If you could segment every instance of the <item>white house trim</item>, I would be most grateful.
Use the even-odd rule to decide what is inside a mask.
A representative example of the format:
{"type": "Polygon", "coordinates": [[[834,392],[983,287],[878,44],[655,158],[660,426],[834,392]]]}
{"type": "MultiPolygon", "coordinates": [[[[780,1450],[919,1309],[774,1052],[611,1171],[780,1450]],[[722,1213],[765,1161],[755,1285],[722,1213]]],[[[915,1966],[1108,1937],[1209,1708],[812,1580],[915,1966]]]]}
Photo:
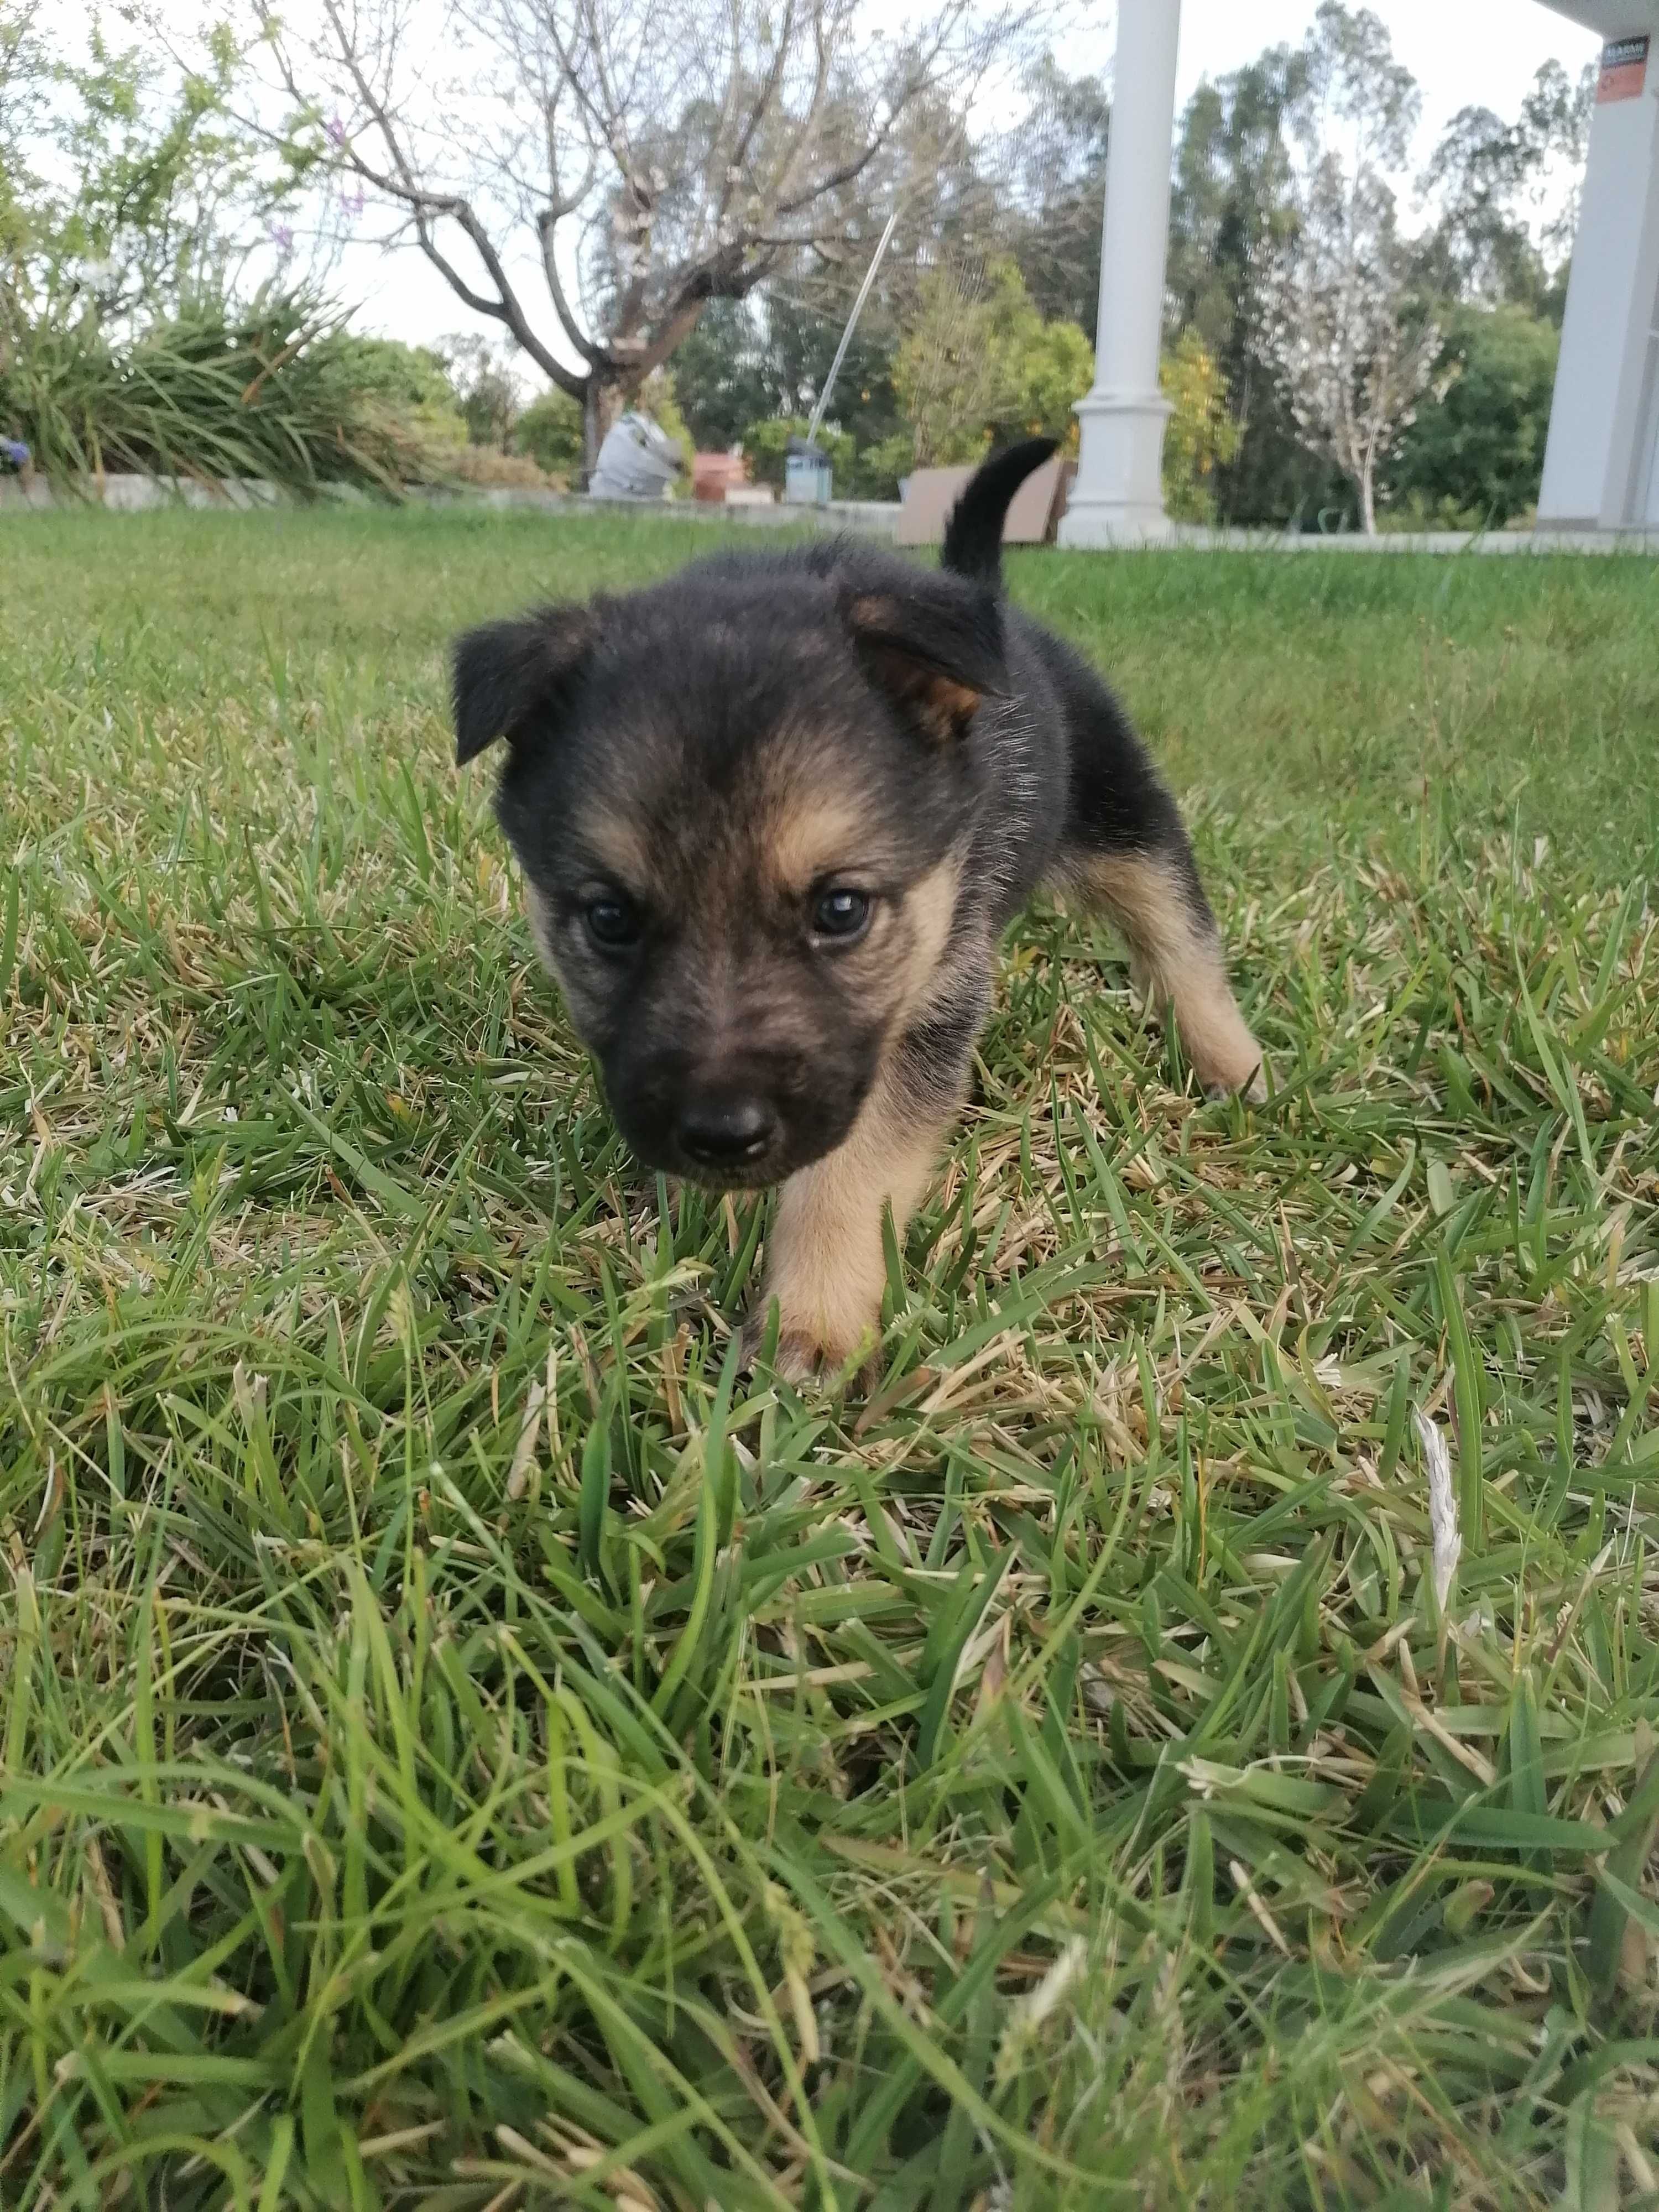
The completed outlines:
{"type": "Polygon", "coordinates": [[[1648,42],[1646,58],[1626,61],[1614,79],[1604,65],[1602,89],[1619,95],[1597,100],[1589,138],[1577,234],[1568,289],[1538,516],[1540,528],[1653,529],[1659,526],[1659,0],[1544,0],[1556,11],[1601,33],[1604,62],[1621,41],[1648,42]]]}

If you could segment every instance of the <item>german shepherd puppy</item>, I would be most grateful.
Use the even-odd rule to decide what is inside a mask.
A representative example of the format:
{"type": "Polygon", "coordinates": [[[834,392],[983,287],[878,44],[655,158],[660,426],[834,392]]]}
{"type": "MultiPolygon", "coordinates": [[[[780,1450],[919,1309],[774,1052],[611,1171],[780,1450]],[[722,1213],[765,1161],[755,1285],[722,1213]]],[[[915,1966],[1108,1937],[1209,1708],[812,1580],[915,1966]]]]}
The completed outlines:
{"type": "Polygon", "coordinates": [[[883,1207],[902,1236],[963,1100],[1003,930],[1041,884],[1107,914],[1128,941],[1134,979],[1158,1007],[1170,1006],[1190,1063],[1208,1092],[1261,1094],[1261,1053],[1230,990],[1221,943],[1176,808],[1110,694],[1081,659],[1002,597],[999,552],[1008,501],[1054,445],[1034,440],[988,460],[949,520],[939,570],[843,538],[774,551],[722,551],[627,597],[548,606],[463,635],[453,665],[459,763],[506,739],[497,815],[523,869],[532,928],[629,1146],[646,1165],[722,1190],[781,1185],[768,1239],[763,1299],[748,1329],[752,1354],[777,1304],[776,1371],[792,1381],[837,1373],[872,1340],[884,1285],[883,1207]]]}

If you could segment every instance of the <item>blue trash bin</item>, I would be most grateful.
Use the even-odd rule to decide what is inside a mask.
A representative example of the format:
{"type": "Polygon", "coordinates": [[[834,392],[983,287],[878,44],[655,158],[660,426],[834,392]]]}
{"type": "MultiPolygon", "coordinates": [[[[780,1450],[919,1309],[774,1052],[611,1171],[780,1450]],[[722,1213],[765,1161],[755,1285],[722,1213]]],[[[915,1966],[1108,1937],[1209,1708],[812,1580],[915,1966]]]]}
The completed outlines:
{"type": "Polygon", "coordinates": [[[803,438],[792,437],[786,449],[785,498],[788,503],[810,504],[827,503],[832,495],[832,468],[829,455],[803,438]]]}

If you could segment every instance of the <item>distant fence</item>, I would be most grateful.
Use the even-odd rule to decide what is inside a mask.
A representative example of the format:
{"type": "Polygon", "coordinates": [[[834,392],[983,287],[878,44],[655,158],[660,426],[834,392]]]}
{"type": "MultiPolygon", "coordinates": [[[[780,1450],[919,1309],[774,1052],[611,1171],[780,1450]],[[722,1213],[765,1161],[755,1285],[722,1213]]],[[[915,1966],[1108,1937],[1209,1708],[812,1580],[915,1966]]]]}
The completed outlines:
{"type": "MultiPolygon", "coordinates": [[[[1152,543],[1167,548],[1243,551],[1536,555],[1548,553],[1659,555],[1659,532],[1553,529],[1471,532],[1386,532],[1373,538],[1353,532],[1323,534],[1176,526],[1152,543]]],[[[765,528],[792,525],[846,531],[891,542],[898,537],[898,502],[853,501],[732,506],[694,501],[610,501],[526,487],[408,487],[409,503],[562,514],[623,513],[698,524],[720,522],[765,528]]],[[[281,488],[262,480],[210,481],[122,474],[88,483],[83,496],[58,492],[44,477],[0,477],[0,514],[73,510],[92,506],[118,514],[179,507],[195,510],[248,510],[296,505],[281,488]]],[[[378,504],[356,486],[321,486],[325,502],[356,507],[378,504]]]]}
{"type": "MultiPolygon", "coordinates": [[[[624,512],[697,522],[724,521],[757,526],[811,524],[890,539],[896,534],[898,502],[833,501],[823,504],[717,504],[691,501],[610,501],[529,487],[405,487],[405,498],[411,503],[562,513],[624,512]]],[[[191,477],[111,474],[87,483],[81,493],[60,491],[43,477],[0,477],[0,513],[73,510],[92,505],[116,514],[173,508],[246,511],[296,504],[291,495],[268,480],[212,481],[191,477]]],[[[363,507],[377,503],[357,486],[329,484],[319,487],[322,498],[331,503],[363,507]]]]}

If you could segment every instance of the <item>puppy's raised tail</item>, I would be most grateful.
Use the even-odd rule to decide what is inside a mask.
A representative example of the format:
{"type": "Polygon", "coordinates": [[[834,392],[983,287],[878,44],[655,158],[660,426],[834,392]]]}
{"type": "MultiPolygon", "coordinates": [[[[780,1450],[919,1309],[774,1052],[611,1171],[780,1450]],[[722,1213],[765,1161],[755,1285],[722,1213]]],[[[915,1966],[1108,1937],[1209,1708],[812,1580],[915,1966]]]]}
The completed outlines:
{"type": "Polygon", "coordinates": [[[1020,442],[990,458],[981,466],[963,491],[946,522],[941,558],[943,568],[992,585],[1000,583],[1002,535],[1008,507],[1023,483],[1057,450],[1058,440],[1038,438],[1020,442]]]}

